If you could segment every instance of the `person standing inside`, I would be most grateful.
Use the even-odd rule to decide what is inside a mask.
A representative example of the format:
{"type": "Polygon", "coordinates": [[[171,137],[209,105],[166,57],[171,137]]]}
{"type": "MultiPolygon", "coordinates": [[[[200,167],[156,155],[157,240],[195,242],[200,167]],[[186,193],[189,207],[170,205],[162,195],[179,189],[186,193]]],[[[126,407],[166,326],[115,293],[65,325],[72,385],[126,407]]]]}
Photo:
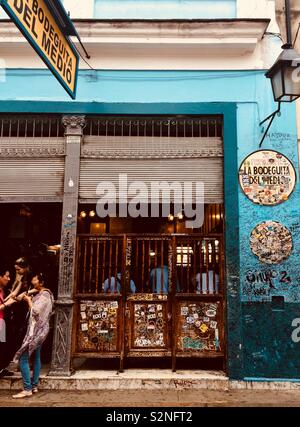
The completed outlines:
{"type": "MultiPolygon", "coordinates": [[[[161,264],[161,258],[159,255],[156,261],[156,266],[151,269],[150,274],[150,289],[152,293],[159,294],[168,294],[169,292],[169,269],[167,264],[166,266],[166,263],[161,264]]],[[[176,284],[176,293],[180,292],[180,284],[178,279],[177,277],[176,284]]]]}
{"type": "Polygon", "coordinates": [[[29,265],[25,258],[20,258],[15,261],[15,280],[12,286],[12,293],[16,296],[21,293],[28,290],[30,287],[30,282],[31,270],[29,265]]]}
{"type": "Polygon", "coordinates": [[[207,270],[203,269],[201,273],[197,273],[195,278],[196,284],[196,293],[199,294],[217,294],[219,291],[220,280],[217,268],[217,266],[209,266],[207,270]]]}
{"type": "MultiPolygon", "coordinates": [[[[119,272],[116,277],[112,276],[112,277],[106,279],[102,285],[102,289],[104,293],[109,293],[113,294],[117,293],[121,293],[121,281],[122,277],[121,276],[121,272],[119,272]]],[[[132,293],[136,293],[136,286],[133,280],[130,280],[130,292],[132,293]]]]}
{"type": "Polygon", "coordinates": [[[28,397],[34,393],[38,392],[38,385],[41,367],[41,348],[49,332],[49,323],[53,308],[54,302],[54,298],[51,291],[44,287],[44,278],[42,274],[33,276],[32,283],[37,293],[32,297],[26,293],[19,295],[27,303],[30,314],[27,331],[21,347],[16,353],[14,357],[14,362],[19,363],[23,381],[23,391],[13,396],[16,399],[28,397]],[[33,378],[30,377],[30,371],[29,360],[32,355],[34,355],[33,378]]]}

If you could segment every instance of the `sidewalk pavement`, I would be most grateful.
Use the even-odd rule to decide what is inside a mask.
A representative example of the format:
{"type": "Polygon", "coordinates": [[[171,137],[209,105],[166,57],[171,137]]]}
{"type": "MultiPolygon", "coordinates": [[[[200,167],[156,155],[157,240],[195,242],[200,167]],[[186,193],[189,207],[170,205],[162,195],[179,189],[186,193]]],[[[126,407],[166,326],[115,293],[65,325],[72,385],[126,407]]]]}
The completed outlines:
{"type": "Polygon", "coordinates": [[[111,390],[107,391],[99,390],[77,391],[42,391],[30,397],[19,400],[11,398],[15,391],[0,391],[0,407],[19,407],[23,408],[40,407],[76,407],[83,408],[87,407],[102,408],[128,408],[151,407],[155,408],[178,407],[279,407],[300,407],[300,390],[279,391],[277,390],[225,390],[220,391],[216,390],[166,390],[158,391],[149,390],[127,390],[115,391],[111,390]]]}
{"type": "Polygon", "coordinates": [[[13,377],[0,378],[0,407],[117,407],[121,408],[132,407],[265,407],[300,407],[300,382],[276,381],[230,381],[222,371],[178,371],[151,369],[132,369],[120,374],[116,371],[102,370],[79,370],[70,377],[49,377],[47,369],[43,369],[39,387],[39,393],[31,397],[15,401],[11,396],[22,389],[22,382],[20,373],[15,373],[13,377]]]}

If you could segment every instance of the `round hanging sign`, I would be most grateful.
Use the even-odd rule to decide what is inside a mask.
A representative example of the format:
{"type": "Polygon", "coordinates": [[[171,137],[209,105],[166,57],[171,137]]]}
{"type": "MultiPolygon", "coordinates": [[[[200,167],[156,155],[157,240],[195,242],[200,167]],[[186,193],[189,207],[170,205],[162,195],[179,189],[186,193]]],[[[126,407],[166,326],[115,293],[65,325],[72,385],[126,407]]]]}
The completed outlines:
{"type": "Polygon", "coordinates": [[[296,182],[296,173],[293,165],[289,159],[279,152],[271,150],[261,150],[250,154],[242,163],[239,170],[239,179],[240,185],[245,195],[254,203],[267,206],[272,205],[277,205],[287,200],[295,188],[296,182]]]}
{"type": "Polygon", "coordinates": [[[289,230],[285,226],[278,222],[272,221],[266,221],[257,225],[253,230],[251,234],[250,241],[251,250],[259,259],[262,263],[269,264],[279,264],[288,258],[292,252],[293,246],[292,236],[289,230]]]}

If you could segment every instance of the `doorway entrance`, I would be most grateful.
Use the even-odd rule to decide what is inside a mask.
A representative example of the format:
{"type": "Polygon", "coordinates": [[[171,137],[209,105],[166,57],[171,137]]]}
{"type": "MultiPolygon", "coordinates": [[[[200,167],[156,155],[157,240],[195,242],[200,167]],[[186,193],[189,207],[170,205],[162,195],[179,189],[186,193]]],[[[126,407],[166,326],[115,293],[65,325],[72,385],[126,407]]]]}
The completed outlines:
{"type": "MultiPolygon", "coordinates": [[[[162,358],[167,358],[174,371],[181,361],[197,359],[200,367],[202,360],[218,360],[222,370],[225,357],[225,339],[224,228],[223,224],[224,180],[223,117],[219,116],[108,116],[88,117],[84,133],[80,167],[78,237],[77,246],[77,268],[75,290],[76,303],[74,321],[73,356],[89,358],[118,358],[121,369],[130,362],[142,360],[156,360],[159,367],[162,358]],[[199,228],[186,228],[184,215],[176,209],[167,216],[127,215],[109,215],[101,221],[97,216],[96,211],[100,195],[106,194],[102,206],[111,205],[119,207],[124,203],[124,189],[135,188],[138,182],[143,184],[142,202],[153,206],[152,193],[153,183],[169,183],[171,204],[178,196],[174,188],[183,189],[193,207],[199,203],[197,188],[194,184],[188,191],[187,183],[203,184],[204,202],[204,224],[199,228]]],[[[154,200],[159,204],[166,203],[163,196],[154,200]]]]}
{"type": "MultiPolygon", "coordinates": [[[[160,233],[82,234],[78,236],[76,291],[75,297],[76,301],[74,328],[73,356],[89,358],[118,358],[121,372],[125,363],[147,359],[157,360],[157,367],[161,358],[168,358],[170,367],[175,371],[179,360],[189,367],[191,359],[206,360],[218,360],[222,370],[226,352],[225,329],[224,242],[223,237],[223,205],[206,205],[205,210],[205,221],[202,228],[194,233],[160,233]]],[[[95,228],[88,224],[90,230],[95,228]]]]}

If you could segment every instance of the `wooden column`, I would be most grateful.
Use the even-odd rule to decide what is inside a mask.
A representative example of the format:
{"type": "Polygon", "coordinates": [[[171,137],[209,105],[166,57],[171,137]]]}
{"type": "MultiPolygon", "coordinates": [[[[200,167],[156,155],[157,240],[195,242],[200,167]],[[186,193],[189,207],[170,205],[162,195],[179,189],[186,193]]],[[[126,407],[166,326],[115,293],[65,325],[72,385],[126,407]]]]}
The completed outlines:
{"type": "Polygon", "coordinates": [[[53,348],[50,373],[48,375],[57,376],[67,376],[71,375],[71,358],[72,336],[73,313],[74,299],[73,301],[75,269],[78,204],[81,144],[83,137],[83,129],[85,125],[85,116],[64,116],[62,120],[65,129],[66,147],[65,175],[61,243],[59,277],[58,298],[56,302],[56,307],[53,348]]]}

